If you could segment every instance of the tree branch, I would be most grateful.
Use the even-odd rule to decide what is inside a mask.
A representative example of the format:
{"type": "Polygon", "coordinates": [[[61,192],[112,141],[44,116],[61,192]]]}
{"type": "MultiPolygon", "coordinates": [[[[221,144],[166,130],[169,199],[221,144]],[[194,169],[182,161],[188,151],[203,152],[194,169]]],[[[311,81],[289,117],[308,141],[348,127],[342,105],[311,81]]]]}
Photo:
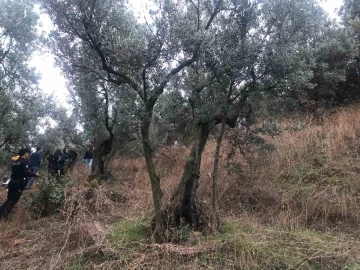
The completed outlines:
{"type": "Polygon", "coordinates": [[[78,145],[84,148],[86,148],[86,146],[80,143],[74,141],[73,137],[72,137],[71,133],[68,128],[59,128],[58,130],[66,132],[69,137],[71,142],[75,145],[78,145]]]}
{"type": "Polygon", "coordinates": [[[104,52],[101,49],[101,43],[96,41],[89,29],[89,22],[84,19],[83,20],[83,24],[87,38],[84,37],[80,35],[79,37],[83,40],[89,43],[89,44],[96,52],[100,58],[101,59],[102,69],[108,73],[109,75],[111,74],[117,76],[117,80],[112,79],[110,75],[108,78],[111,82],[119,85],[123,83],[130,85],[130,87],[139,92],[140,88],[138,84],[131,77],[125,73],[122,73],[113,69],[112,67],[108,65],[104,52]]]}
{"type": "Polygon", "coordinates": [[[197,29],[199,32],[200,28],[200,15],[199,4],[199,0],[198,1],[198,5],[196,6],[194,2],[191,0],[189,0],[196,10],[197,14],[197,29]]]}
{"type": "MultiPolygon", "coordinates": [[[[183,69],[196,61],[198,57],[200,48],[202,42],[199,42],[197,45],[192,57],[183,61],[175,68],[170,71],[163,80],[158,87],[155,88],[154,95],[149,99],[149,103],[147,105],[152,108],[154,105],[157,99],[162,93],[168,82],[170,81],[171,77],[175,75],[183,69]]],[[[224,0],[218,0],[209,20],[204,29],[207,30],[210,26],[212,22],[220,10],[220,7],[223,1],[224,0]]]]}
{"type": "Polygon", "coordinates": [[[109,133],[111,141],[112,141],[114,137],[113,130],[114,125],[115,121],[114,119],[112,125],[110,125],[111,118],[109,114],[109,98],[108,91],[105,85],[101,84],[102,87],[104,91],[103,96],[104,94],[105,102],[105,109],[104,113],[105,119],[105,126],[107,130],[109,133]]]}
{"type": "Polygon", "coordinates": [[[11,132],[10,134],[9,134],[5,137],[3,141],[0,145],[0,149],[8,142],[10,141],[13,135],[11,132]]]}
{"type": "Polygon", "coordinates": [[[195,52],[191,58],[189,59],[187,59],[182,62],[175,68],[170,71],[163,80],[158,87],[155,88],[154,94],[149,100],[149,105],[152,106],[154,105],[157,99],[162,93],[167,84],[174,75],[175,75],[183,69],[196,61],[198,57],[199,51],[198,53],[199,49],[198,47],[195,52]]]}
{"type": "Polygon", "coordinates": [[[213,21],[220,10],[220,7],[223,1],[224,0],[218,0],[216,4],[212,14],[211,15],[209,20],[204,29],[207,30],[210,26],[212,22],[213,21]]]}

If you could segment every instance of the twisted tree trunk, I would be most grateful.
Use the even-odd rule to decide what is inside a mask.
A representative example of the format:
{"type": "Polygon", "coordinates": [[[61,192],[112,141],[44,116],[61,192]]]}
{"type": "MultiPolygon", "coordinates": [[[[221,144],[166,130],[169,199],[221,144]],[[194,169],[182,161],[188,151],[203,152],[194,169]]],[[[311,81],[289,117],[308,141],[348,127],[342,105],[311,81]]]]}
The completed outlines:
{"type": "Polygon", "coordinates": [[[221,123],[221,128],[219,136],[217,137],[215,154],[214,155],[214,162],[212,176],[212,212],[213,210],[212,217],[212,222],[213,226],[217,229],[219,226],[218,205],[217,207],[218,194],[217,190],[218,170],[220,157],[220,153],[221,145],[225,131],[226,125],[226,116],[224,116],[221,123]]]}
{"type": "Polygon", "coordinates": [[[94,173],[98,175],[104,175],[106,171],[105,166],[106,159],[108,154],[111,152],[113,144],[114,137],[112,133],[108,138],[102,141],[96,149],[95,147],[93,159],[93,164],[91,169],[92,173],[94,173]]]}
{"type": "Polygon", "coordinates": [[[182,178],[177,191],[173,197],[173,201],[175,204],[175,211],[174,216],[176,225],[179,226],[182,218],[195,229],[199,229],[199,221],[197,207],[196,193],[198,185],[198,182],[200,175],[201,157],[205,146],[208,139],[208,135],[212,128],[213,127],[206,123],[202,123],[198,125],[197,139],[193,144],[191,152],[187,162],[185,166],[182,178]]]}
{"type": "Polygon", "coordinates": [[[155,171],[154,164],[152,160],[152,152],[149,137],[150,119],[143,121],[141,128],[142,140],[144,155],[149,176],[151,184],[152,192],[154,207],[153,234],[156,242],[160,242],[164,241],[164,234],[165,230],[164,229],[165,223],[162,206],[161,199],[161,193],[160,180],[155,171]]]}

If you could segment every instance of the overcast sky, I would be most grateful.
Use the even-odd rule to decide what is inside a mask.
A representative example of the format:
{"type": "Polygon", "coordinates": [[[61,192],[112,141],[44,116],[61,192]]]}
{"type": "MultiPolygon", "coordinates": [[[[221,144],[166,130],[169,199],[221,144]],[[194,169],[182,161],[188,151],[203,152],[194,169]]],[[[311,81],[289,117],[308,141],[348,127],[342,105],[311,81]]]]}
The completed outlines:
{"type": "MultiPolygon", "coordinates": [[[[40,73],[42,77],[39,86],[45,93],[49,93],[54,95],[59,102],[63,105],[66,103],[68,93],[66,89],[66,81],[62,75],[60,69],[55,66],[55,62],[53,56],[49,53],[42,53],[38,52],[40,53],[35,54],[30,64],[30,65],[35,67],[40,73]]],[[[323,7],[329,14],[331,18],[337,18],[336,11],[342,4],[342,0],[318,0],[323,7]]],[[[43,32],[43,29],[51,29],[51,23],[48,17],[44,15],[40,16],[42,27],[38,29],[43,32]]],[[[144,4],[147,0],[135,0],[131,5],[135,8],[139,10],[147,9],[144,4]]]]}

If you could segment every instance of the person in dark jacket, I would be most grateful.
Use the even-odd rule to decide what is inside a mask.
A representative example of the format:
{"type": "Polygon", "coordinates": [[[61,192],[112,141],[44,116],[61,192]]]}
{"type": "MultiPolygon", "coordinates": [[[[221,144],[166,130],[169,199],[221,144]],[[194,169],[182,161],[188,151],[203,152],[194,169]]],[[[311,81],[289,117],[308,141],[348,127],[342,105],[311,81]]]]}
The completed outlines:
{"type": "Polygon", "coordinates": [[[69,170],[72,171],[73,167],[74,168],[76,160],[77,160],[77,157],[78,155],[76,151],[71,149],[69,152],[70,158],[69,166],[69,170]]]}
{"type": "MultiPolygon", "coordinates": [[[[41,163],[42,163],[42,154],[41,156],[42,148],[38,146],[36,148],[36,152],[32,153],[30,157],[30,171],[34,173],[35,173],[39,172],[41,163]]],[[[34,177],[29,177],[28,183],[26,187],[26,189],[31,189],[35,179],[34,177]]]]}
{"type": "Polygon", "coordinates": [[[48,172],[51,176],[55,176],[57,175],[58,167],[58,162],[57,164],[58,158],[54,155],[56,154],[51,154],[47,157],[48,163],[48,172]]]}
{"type": "Polygon", "coordinates": [[[60,149],[56,149],[56,151],[54,153],[54,157],[55,161],[54,162],[53,167],[56,168],[56,174],[59,178],[60,177],[61,173],[60,174],[61,170],[61,167],[64,165],[65,161],[63,163],[62,158],[62,151],[60,149]]]}
{"type": "Polygon", "coordinates": [[[88,147],[85,153],[83,158],[83,162],[89,167],[91,168],[93,160],[93,147],[90,145],[88,145],[88,147]]]}
{"type": "Polygon", "coordinates": [[[8,190],[7,199],[0,208],[0,220],[3,218],[7,219],[8,215],[19,200],[25,187],[27,183],[27,177],[38,177],[41,175],[38,173],[34,173],[29,170],[29,165],[27,160],[29,159],[29,150],[25,149],[20,149],[18,154],[20,158],[12,160],[12,170],[11,179],[8,185],[8,190]]]}
{"type": "Polygon", "coordinates": [[[69,170],[71,171],[74,166],[78,155],[76,151],[72,150],[71,151],[69,146],[65,146],[63,150],[63,153],[58,163],[59,164],[60,172],[60,176],[63,176],[69,170]]]}
{"type": "Polygon", "coordinates": [[[70,150],[69,146],[65,146],[62,153],[60,158],[58,162],[59,165],[60,175],[61,176],[65,175],[69,163],[71,158],[70,154],[70,150]]]}

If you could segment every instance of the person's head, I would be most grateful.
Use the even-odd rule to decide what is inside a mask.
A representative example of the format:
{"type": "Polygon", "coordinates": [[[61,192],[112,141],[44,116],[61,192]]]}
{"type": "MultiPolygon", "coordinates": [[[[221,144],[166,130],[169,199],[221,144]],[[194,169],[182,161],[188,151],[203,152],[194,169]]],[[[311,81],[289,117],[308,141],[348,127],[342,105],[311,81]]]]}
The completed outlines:
{"type": "Polygon", "coordinates": [[[5,172],[3,175],[4,178],[7,178],[8,176],[7,172],[6,174],[5,172]]]}
{"type": "Polygon", "coordinates": [[[21,149],[20,149],[18,153],[19,157],[22,158],[28,159],[30,155],[29,154],[29,150],[25,148],[21,149]]]}
{"type": "Polygon", "coordinates": [[[70,148],[67,144],[64,148],[63,152],[65,153],[69,153],[70,149],[70,148]]]}
{"type": "Polygon", "coordinates": [[[41,152],[42,151],[42,147],[38,146],[37,145],[36,150],[37,152],[41,152]]]}
{"type": "Polygon", "coordinates": [[[55,150],[54,155],[59,156],[62,154],[62,153],[60,149],[56,149],[56,152],[55,150]]]}

